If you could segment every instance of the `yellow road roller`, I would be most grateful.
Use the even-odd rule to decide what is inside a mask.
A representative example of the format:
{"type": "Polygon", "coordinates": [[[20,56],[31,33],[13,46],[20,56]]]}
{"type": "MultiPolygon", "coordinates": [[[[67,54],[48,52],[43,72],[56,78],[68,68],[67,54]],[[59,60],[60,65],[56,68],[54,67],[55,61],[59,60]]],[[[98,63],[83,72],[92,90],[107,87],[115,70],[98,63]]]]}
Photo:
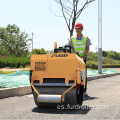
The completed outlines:
{"type": "Polygon", "coordinates": [[[75,105],[77,104],[82,105],[83,99],[83,92],[85,88],[86,84],[86,65],[83,60],[77,54],[73,53],[71,53],[71,47],[66,45],[67,46],[57,48],[57,42],[55,42],[54,45],[54,53],[52,54],[45,54],[33,55],[31,56],[30,67],[30,81],[33,94],[34,98],[34,100],[37,106],[40,107],[43,105],[53,105],[51,104],[67,105],[65,104],[75,105]]]}

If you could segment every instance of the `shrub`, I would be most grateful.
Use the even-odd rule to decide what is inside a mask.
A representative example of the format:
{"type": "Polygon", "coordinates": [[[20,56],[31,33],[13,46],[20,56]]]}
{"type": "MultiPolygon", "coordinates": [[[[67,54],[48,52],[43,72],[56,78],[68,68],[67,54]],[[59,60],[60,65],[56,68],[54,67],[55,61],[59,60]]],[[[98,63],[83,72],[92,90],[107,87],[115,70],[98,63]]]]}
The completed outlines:
{"type": "Polygon", "coordinates": [[[98,62],[94,61],[87,61],[87,65],[86,63],[88,69],[89,67],[90,69],[90,65],[92,69],[98,69],[98,62]]]}
{"type": "Polygon", "coordinates": [[[102,63],[105,64],[112,64],[113,63],[113,59],[112,58],[104,57],[102,59],[102,63]]]}
{"type": "Polygon", "coordinates": [[[95,53],[90,51],[88,54],[88,60],[91,61],[98,61],[98,53],[95,53]]]}
{"type": "Polygon", "coordinates": [[[8,57],[6,58],[0,57],[0,68],[6,67],[19,68],[21,66],[26,67],[24,66],[30,65],[30,58],[26,57],[8,57]]]}
{"type": "Polygon", "coordinates": [[[107,57],[108,53],[107,51],[102,51],[102,55],[103,57],[107,57]]]}
{"type": "Polygon", "coordinates": [[[105,68],[120,68],[120,64],[103,64],[102,67],[105,68]]]}
{"type": "MultiPolygon", "coordinates": [[[[98,62],[92,61],[87,61],[87,65],[86,63],[88,69],[89,68],[90,68],[91,65],[92,69],[98,69],[98,62]]],[[[102,64],[102,68],[120,68],[120,64],[102,64]]]]}
{"type": "Polygon", "coordinates": [[[46,54],[47,53],[44,48],[40,48],[42,49],[33,49],[31,53],[32,54],[46,54]]]}

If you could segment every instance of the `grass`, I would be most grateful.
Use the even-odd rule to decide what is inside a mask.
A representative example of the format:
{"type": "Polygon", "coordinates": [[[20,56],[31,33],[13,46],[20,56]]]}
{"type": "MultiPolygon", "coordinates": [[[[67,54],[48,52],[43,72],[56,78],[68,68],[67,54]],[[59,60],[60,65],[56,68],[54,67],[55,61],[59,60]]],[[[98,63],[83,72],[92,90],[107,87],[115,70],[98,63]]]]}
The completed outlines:
{"type": "Polygon", "coordinates": [[[30,72],[30,70],[23,69],[22,71],[25,71],[30,72]]]}
{"type": "MultiPolygon", "coordinates": [[[[0,71],[0,74],[5,74],[3,75],[11,74],[17,71],[0,71]]],[[[31,70],[27,70],[23,69],[22,71],[26,71],[29,72],[31,70]]]]}
{"type": "Polygon", "coordinates": [[[0,71],[0,74],[7,74],[5,75],[10,74],[11,74],[15,72],[16,71],[0,71]]]}

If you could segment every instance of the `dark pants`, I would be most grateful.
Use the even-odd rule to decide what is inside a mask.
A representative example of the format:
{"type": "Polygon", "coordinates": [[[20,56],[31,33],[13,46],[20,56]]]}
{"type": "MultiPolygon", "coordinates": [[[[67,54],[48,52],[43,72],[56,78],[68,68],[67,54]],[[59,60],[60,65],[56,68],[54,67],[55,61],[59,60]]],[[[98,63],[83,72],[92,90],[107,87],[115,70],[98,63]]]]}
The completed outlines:
{"type": "MultiPolygon", "coordinates": [[[[84,91],[85,93],[87,90],[87,64],[86,66],[86,83],[84,91]]],[[[84,60],[84,61],[86,65],[86,60],[84,60]]]]}

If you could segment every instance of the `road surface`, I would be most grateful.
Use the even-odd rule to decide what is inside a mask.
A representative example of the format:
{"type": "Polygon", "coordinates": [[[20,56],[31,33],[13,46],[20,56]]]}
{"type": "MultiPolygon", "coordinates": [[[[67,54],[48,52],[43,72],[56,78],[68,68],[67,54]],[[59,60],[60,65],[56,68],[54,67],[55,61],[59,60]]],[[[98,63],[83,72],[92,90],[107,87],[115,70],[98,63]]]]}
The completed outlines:
{"type": "Polygon", "coordinates": [[[120,75],[116,76],[110,77],[94,80],[88,82],[88,94],[89,96],[84,98],[83,106],[68,106],[64,108],[64,106],[58,106],[58,108],[37,108],[35,104],[32,95],[28,95],[22,96],[12,97],[1,99],[0,100],[0,119],[55,119],[53,120],[60,119],[105,119],[120,119],[120,75]]]}

